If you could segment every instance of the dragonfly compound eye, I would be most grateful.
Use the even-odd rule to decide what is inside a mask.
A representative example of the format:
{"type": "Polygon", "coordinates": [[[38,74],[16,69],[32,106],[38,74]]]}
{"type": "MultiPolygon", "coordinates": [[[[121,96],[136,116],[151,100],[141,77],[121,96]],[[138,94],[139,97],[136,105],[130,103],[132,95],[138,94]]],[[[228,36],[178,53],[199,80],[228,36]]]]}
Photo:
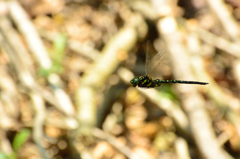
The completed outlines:
{"type": "Polygon", "coordinates": [[[135,78],[130,81],[130,82],[133,87],[136,87],[138,84],[138,78],[135,78]]]}

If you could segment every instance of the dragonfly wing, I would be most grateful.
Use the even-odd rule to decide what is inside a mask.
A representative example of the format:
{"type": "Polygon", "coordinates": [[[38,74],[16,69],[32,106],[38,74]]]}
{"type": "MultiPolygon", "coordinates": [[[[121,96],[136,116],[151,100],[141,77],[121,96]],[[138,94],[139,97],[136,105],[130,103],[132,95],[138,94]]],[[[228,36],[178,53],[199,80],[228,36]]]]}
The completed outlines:
{"type": "Polygon", "coordinates": [[[158,60],[156,59],[161,58],[161,55],[155,53],[156,51],[153,46],[154,45],[151,45],[149,41],[147,43],[146,56],[145,68],[146,74],[149,74],[151,71],[153,67],[152,64],[153,66],[153,61],[155,61],[154,59],[158,60]]]}
{"type": "Polygon", "coordinates": [[[148,62],[146,70],[147,75],[154,79],[159,78],[157,77],[161,77],[161,73],[163,70],[161,72],[162,65],[163,67],[166,63],[166,60],[165,59],[167,50],[165,49],[164,49],[159,52],[149,61],[148,62]]]}
{"type": "Polygon", "coordinates": [[[152,56],[150,55],[149,48],[150,43],[148,40],[147,45],[146,56],[145,69],[146,74],[148,74],[149,67],[151,60],[152,56]]]}

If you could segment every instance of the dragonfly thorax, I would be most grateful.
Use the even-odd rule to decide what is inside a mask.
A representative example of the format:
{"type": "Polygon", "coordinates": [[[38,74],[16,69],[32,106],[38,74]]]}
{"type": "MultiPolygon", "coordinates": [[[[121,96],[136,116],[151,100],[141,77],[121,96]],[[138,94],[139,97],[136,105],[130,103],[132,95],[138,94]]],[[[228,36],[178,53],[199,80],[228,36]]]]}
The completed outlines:
{"type": "Polygon", "coordinates": [[[155,87],[155,81],[151,79],[152,78],[147,75],[145,75],[143,76],[133,78],[130,82],[133,87],[137,87],[135,86],[141,87],[145,87],[149,88],[151,87],[155,87]]]}

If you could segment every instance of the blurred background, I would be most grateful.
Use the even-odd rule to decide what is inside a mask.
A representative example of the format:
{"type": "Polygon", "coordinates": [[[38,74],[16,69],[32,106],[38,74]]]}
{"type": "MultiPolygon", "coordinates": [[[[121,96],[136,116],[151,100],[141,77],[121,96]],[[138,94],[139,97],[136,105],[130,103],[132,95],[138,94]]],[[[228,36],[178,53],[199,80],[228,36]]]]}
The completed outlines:
{"type": "Polygon", "coordinates": [[[240,29],[239,25],[240,15],[240,1],[234,0],[123,0],[23,0],[17,1],[1,0],[0,6],[0,159],[47,159],[51,158],[58,159],[179,159],[240,159],[240,29]],[[135,77],[145,75],[149,68],[153,70],[153,78],[168,80],[184,80],[205,82],[209,85],[163,84],[159,87],[150,89],[131,87],[130,80],[135,77]],[[148,57],[152,57],[159,52],[164,58],[155,58],[153,63],[148,57]],[[150,65],[155,66],[145,69],[145,60],[150,65]]]}

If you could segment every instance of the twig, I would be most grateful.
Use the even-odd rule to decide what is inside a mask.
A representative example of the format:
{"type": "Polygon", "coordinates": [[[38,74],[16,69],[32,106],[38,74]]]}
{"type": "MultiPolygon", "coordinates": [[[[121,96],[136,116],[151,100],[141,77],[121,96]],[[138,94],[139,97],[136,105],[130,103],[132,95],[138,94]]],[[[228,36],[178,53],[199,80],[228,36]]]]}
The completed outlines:
{"type": "Polygon", "coordinates": [[[96,117],[95,119],[96,111],[96,98],[95,89],[99,89],[106,81],[110,74],[116,69],[120,62],[117,55],[120,53],[127,53],[135,44],[137,39],[137,35],[135,29],[131,27],[124,27],[112,38],[104,48],[102,52],[102,57],[97,61],[95,63],[91,69],[85,74],[81,80],[81,84],[78,89],[76,98],[78,110],[78,118],[83,127],[86,126],[94,126],[96,123],[96,117]]]}
{"type": "MultiPolygon", "coordinates": [[[[176,86],[181,93],[181,99],[183,103],[183,106],[187,112],[192,130],[193,136],[203,156],[207,158],[229,159],[232,158],[230,155],[221,148],[215,136],[214,131],[211,125],[211,121],[204,107],[205,103],[203,99],[196,89],[196,87],[183,85],[178,85],[176,86]]],[[[173,16],[168,16],[158,21],[158,30],[163,36],[169,49],[172,58],[175,78],[176,77],[179,79],[194,79],[190,69],[191,68],[187,54],[187,50],[184,46],[180,32],[177,28],[177,24],[173,16]]]]}
{"type": "Polygon", "coordinates": [[[1,140],[0,144],[1,152],[7,154],[11,154],[13,151],[11,143],[7,138],[7,136],[6,132],[4,132],[1,128],[0,133],[0,142],[1,140]]]}
{"type": "MultiPolygon", "coordinates": [[[[29,19],[25,11],[24,10],[17,1],[9,1],[8,4],[10,11],[11,16],[18,27],[22,34],[25,38],[28,44],[31,51],[35,56],[41,67],[47,70],[48,70],[52,67],[52,63],[44,46],[34,26],[30,20],[29,19]]],[[[48,80],[52,85],[54,87],[53,91],[58,103],[59,108],[68,115],[71,116],[75,113],[73,105],[67,93],[62,89],[58,83],[61,83],[59,77],[55,74],[51,74],[48,79],[48,80]],[[57,80],[58,82],[55,81],[57,80]]]]}
{"type": "Polygon", "coordinates": [[[11,118],[10,117],[6,111],[5,110],[1,100],[0,101],[0,126],[2,130],[7,130],[11,129],[16,128],[16,121],[11,118]]]}
{"type": "Polygon", "coordinates": [[[142,159],[141,155],[140,157],[137,153],[135,153],[128,147],[119,142],[115,137],[97,128],[94,128],[92,132],[92,134],[96,137],[107,141],[119,151],[129,158],[132,159],[142,159]]]}
{"type": "Polygon", "coordinates": [[[42,140],[44,136],[43,123],[44,125],[45,115],[45,105],[43,100],[42,97],[35,93],[31,93],[31,96],[30,94],[33,104],[33,105],[35,112],[34,122],[33,131],[33,138],[41,153],[44,159],[48,159],[49,158],[46,153],[46,151],[42,146],[42,140]]]}
{"type": "Polygon", "coordinates": [[[43,68],[48,69],[50,69],[52,65],[51,60],[50,60],[47,52],[42,42],[39,37],[37,32],[35,28],[30,21],[25,11],[24,10],[17,1],[8,1],[8,5],[10,10],[10,13],[14,21],[15,22],[22,33],[26,40],[29,45],[29,47],[32,52],[37,58],[36,58],[43,68]]]}
{"type": "Polygon", "coordinates": [[[191,159],[190,154],[188,148],[187,142],[182,138],[177,138],[174,145],[176,150],[177,156],[178,154],[178,159],[191,159]]]}
{"type": "Polygon", "coordinates": [[[197,28],[196,32],[197,32],[199,37],[205,42],[214,46],[229,53],[234,56],[240,58],[240,53],[239,55],[240,49],[239,45],[238,45],[227,40],[223,38],[217,36],[203,29],[199,28],[197,28]]]}
{"type": "Polygon", "coordinates": [[[26,59],[24,55],[28,53],[27,52],[18,36],[16,32],[12,27],[9,21],[6,17],[0,16],[0,44],[4,52],[7,53],[11,60],[14,66],[14,67],[19,79],[24,87],[25,87],[27,93],[30,90],[34,92],[36,92],[41,95],[44,99],[64,112],[59,105],[59,104],[56,98],[52,94],[52,93],[43,88],[36,83],[34,78],[32,75],[33,70],[31,70],[32,66],[30,63],[25,61],[26,59]]]}
{"type": "MultiPolygon", "coordinates": [[[[239,59],[236,59],[233,64],[233,70],[234,76],[235,76],[237,80],[236,81],[238,85],[240,91],[240,61],[239,59]]],[[[240,98],[240,92],[239,93],[239,100],[240,98]]]]}
{"type": "Polygon", "coordinates": [[[70,97],[69,96],[62,88],[62,83],[63,83],[58,75],[52,73],[52,74],[49,75],[48,80],[52,87],[52,89],[57,100],[59,104],[61,110],[67,114],[69,116],[74,116],[75,112],[73,104],[71,101],[70,97]]]}
{"type": "Polygon", "coordinates": [[[153,20],[151,21],[155,21],[159,18],[158,15],[157,11],[155,10],[154,9],[149,1],[136,0],[132,1],[128,1],[126,0],[126,4],[127,4],[134,10],[140,13],[145,17],[148,19],[153,20]]]}
{"type": "Polygon", "coordinates": [[[8,112],[11,117],[18,118],[19,112],[19,108],[17,103],[19,102],[17,96],[20,94],[18,94],[16,86],[13,79],[12,79],[7,71],[7,69],[6,67],[2,65],[0,68],[0,77],[1,75],[0,81],[1,93],[1,97],[3,101],[5,109],[6,107],[8,111],[8,112]]]}
{"type": "MultiPolygon", "coordinates": [[[[226,93],[224,93],[217,83],[211,78],[203,68],[204,68],[203,61],[199,56],[195,55],[196,56],[191,56],[191,65],[195,73],[195,76],[199,78],[198,79],[204,80],[204,79],[210,82],[211,86],[209,90],[208,88],[208,96],[212,98],[217,104],[219,107],[219,109],[224,110],[226,111],[226,115],[229,121],[231,121],[235,126],[237,130],[239,137],[240,135],[240,127],[239,122],[240,124],[240,118],[236,111],[240,109],[240,100],[237,98],[226,93]]],[[[198,54],[201,50],[199,45],[198,47],[199,42],[198,44],[193,45],[197,47],[195,49],[198,54]]],[[[192,41],[197,41],[197,36],[193,36],[191,37],[196,39],[194,40],[193,38],[192,41]]]]}
{"type": "MultiPolygon", "coordinates": [[[[83,43],[80,43],[79,41],[72,39],[67,38],[67,44],[69,48],[70,49],[75,52],[81,55],[82,56],[86,57],[91,60],[94,61],[97,59],[99,59],[101,55],[100,52],[87,44],[83,43]]],[[[41,37],[45,38],[47,40],[52,42],[57,38],[58,34],[51,31],[49,31],[42,29],[38,29],[38,31],[41,37]]]]}
{"type": "Polygon", "coordinates": [[[234,40],[239,43],[240,32],[239,27],[237,23],[234,19],[232,15],[227,8],[227,7],[223,0],[207,0],[207,2],[212,10],[216,15],[221,22],[223,26],[227,32],[231,37],[234,40]]]}

